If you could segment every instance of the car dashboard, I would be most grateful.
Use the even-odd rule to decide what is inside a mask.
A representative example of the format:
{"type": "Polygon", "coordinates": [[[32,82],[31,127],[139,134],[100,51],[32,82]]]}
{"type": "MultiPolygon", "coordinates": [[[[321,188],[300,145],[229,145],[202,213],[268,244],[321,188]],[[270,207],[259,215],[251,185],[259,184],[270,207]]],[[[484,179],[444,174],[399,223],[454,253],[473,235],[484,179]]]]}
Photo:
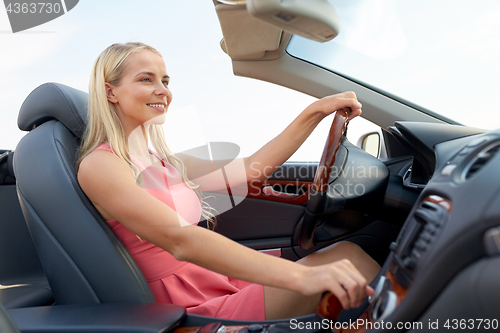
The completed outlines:
{"type": "MultiPolygon", "coordinates": [[[[413,164],[403,166],[401,173],[406,175],[407,182],[404,186],[417,183],[422,190],[407,219],[397,239],[391,246],[391,252],[375,285],[375,293],[369,301],[369,305],[360,318],[367,323],[378,323],[378,331],[391,330],[406,331],[410,325],[414,329],[430,329],[431,324],[440,329],[460,328],[460,320],[471,329],[477,330],[486,329],[484,325],[498,328],[498,310],[500,303],[500,292],[496,286],[500,272],[500,156],[500,130],[485,132],[480,130],[439,124],[427,126],[421,123],[397,123],[387,131],[402,145],[413,153],[413,164]],[[380,323],[389,321],[389,326],[381,327],[380,323]],[[416,169],[418,174],[413,176],[416,169]]],[[[363,331],[374,327],[367,325],[363,331]]]]}

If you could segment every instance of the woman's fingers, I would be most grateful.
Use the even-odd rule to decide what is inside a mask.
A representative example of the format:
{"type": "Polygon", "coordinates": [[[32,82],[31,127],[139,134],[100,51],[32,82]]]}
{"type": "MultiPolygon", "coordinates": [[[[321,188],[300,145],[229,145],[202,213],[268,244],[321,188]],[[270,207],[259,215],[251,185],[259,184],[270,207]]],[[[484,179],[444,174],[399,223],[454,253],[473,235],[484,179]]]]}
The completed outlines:
{"type": "Polygon", "coordinates": [[[367,281],[355,267],[350,261],[345,259],[334,263],[337,267],[338,281],[342,287],[346,292],[348,300],[349,307],[360,307],[367,295],[367,281]]]}
{"type": "Polygon", "coordinates": [[[332,292],[338,299],[344,309],[355,308],[361,306],[367,296],[373,294],[373,289],[367,285],[367,281],[351,262],[347,259],[343,259],[332,263],[320,266],[314,266],[308,267],[303,276],[305,279],[300,285],[304,288],[300,291],[305,295],[312,295],[328,291],[332,292]]]}
{"type": "Polygon", "coordinates": [[[352,107],[349,113],[348,111],[348,119],[351,120],[356,117],[362,114],[362,112],[361,108],[357,109],[352,109],[352,107]]]}
{"type": "Polygon", "coordinates": [[[366,296],[365,291],[365,286],[360,285],[356,279],[351,276],[345,276],[341,282],[342,287],[347,293],[349,301],[349,307],[355,308],[360,306],[366,296]]]}
{"type": "Polygon", "coordinates": [[[362,114],[362,110],[360,109],[352,109],[347,107],[339,110],[337,111],[342,111],[346,113],[347,116],[349,121],[358,116],[362,114]]]}
{"type": "Polygon", "coordinates": [[[354,117],[359,116],[362,112],[362,104],[358,101],[355,93],[351,91],[341,93],[324,97],[313,104],[321,110],[327,115],[339,110],[344,110],[348,115],[349,120],[353,119],[354,117]]]}
{"type": "Polygon", "coordinates": [[[337,298],[341,304],[344,309],[348,309],[351,307],[350,304],[350,298],[349,298],[347,290],[343,288],[341,284],[336,284],[332,287],[331,291],[337,298]]]}
{"type": "Polygon", "coordinates": [[[352,271],[351,272],[351,277],[356,283],[356,293],[357,298],[353,301],[356,305],[353,307],[360,307],[367,295],[366,291],[367,281],[355,267],[352,263],[350,263],[352,271]]]}

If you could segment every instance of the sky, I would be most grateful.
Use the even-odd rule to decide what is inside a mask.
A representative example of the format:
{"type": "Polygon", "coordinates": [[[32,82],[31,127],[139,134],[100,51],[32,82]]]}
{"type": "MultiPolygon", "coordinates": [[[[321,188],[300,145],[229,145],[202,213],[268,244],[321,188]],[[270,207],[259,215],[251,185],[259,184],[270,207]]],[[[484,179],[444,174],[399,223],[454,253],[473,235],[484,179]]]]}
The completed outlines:
{"type": "MultiPolygon", "coordinates": [[[[248,78],[233,76],[230,59],[221,49],[219,45],[222,36],[212,0],[173,1],[169,0],[111,1],[84,0],[79,2],[75,8],[54,21],[12,35],[6,12],[0,8],[0,86],[0,149],[14,149],[24,133],[17,128],[17,114],[22,103],[28,94],[38,86],[46,82],[58,82],[88,92],[88,78],[94,60],[103,49],[115,42],[142,41],[158,49],[163,55],[171,81],[170,85],[174,98],[168,113],[165,128],[168,143],[173,151],[181,151],[204,144],[209,141],[230,141],[240,146],[240,156],[248,156],[278,134],[305,108],[317,99],[280,86],[248,78]]],[[[322,122],[311,136],[291,159],[297,161],[316,161],[320,158],[331,121],[322,122]]],[[[356,126],[350,126],[349,134],[353,139],[366,132],[376,129],[374,125],[359,118],[356,126]]]]}
{"type": "MultiPolygon", "coordinates": [[[[213,4],[210,0],[177,1],[165,0],[133,0],[108,1],[84,0],[64,15],[42,25],[13,34],[4,7],[0,8],[0,149],[14,149],[24,133],[17,128],[17,115],[23,101],[32,90],[45,82],[57,82],[88,92],[88,80],[93,62],[101,51],[111,44],[117,42],[140,41],[151,45],[161,52],[165,60],[174,98],[168,112],[165,128],[168,143],[173,151],[180,151],[202,145],[209,141],[226,141],[235,143],[241,147],[240,156],[248,156],[277,135],[304,109],[317,99],[280,86],[248,78],[233,76],[230,59],[221,49],[219,45],[222,35],[213,4]]],[[[303,147],[290,159],[295,161],[319,160],[331,121],[323,121],[303,147]]]]}
{"type": "MultiPolygon", "coordinates": [[[[14,149],[24,133],[17,128],[17,115],[22,102],[33,89],[46,82],[57,82],[88,92],[88,78],[94,60],[103,49],[115,42],[141,41],[151,45],[163,54],[171,81],[170,86],[174,96],[164,125],[168,144],[172,150],[178,152],[214,141],[229,141],[241,147],[240,156],[249,156],[281,132],[300,112],[316,99],[298,92],[269,83],[233,75],[230,58],[219,47],[222,36],[212,0],[175,1],[171,0],[84,0],[64,15],[40,26],[13,34],[4,7],[0,7],[0,149],[14,149]]],[[[500,118],[495,97],[500,86],[500,39],[497,33],[500,28],[500,4],[495,0],[483,0],[483,6],[466,7],[467,0],[458,2],[428,0],[419,2],[388,0],[353,0],[349,2],[332,0],[342,21],[341,35],[329,43],[313,45],[309,43],[307,48],[319,62],[325,54],[336,53],[335,61],[326,57],[326,66],[382,88],[467,125],[489,129],[499,128],[500,118]],[[397,19],[400,10],[411,13],[402,21],[397,19]],[[317,51],[316,46],[333,47],[332,51],[317,51]],[[423,17],[426,25],[419,25],[423,17]]],[[[325,119],[290,160],[297,161],[319,161],[331,122],[325,119]]],[[[375,125],[358,117],[349,127],[348,137],[355,144],[360,135],[378,129],[375,125]]]]}
{"type": "Polygon", "coordinates": [[[293,54],[319,64],[336,72],[347,75],[465,125],[486,129],[496,129],[500,127],[499,101],[496,97],[500,87],[500,2],[496,0],[483,0],[476,2],[468,0],[349,0],[328,0],[335,6],[342,24],[340,34],[329,43],[320,44],[305,40],[294,39],[287,50],[293,54]]]}

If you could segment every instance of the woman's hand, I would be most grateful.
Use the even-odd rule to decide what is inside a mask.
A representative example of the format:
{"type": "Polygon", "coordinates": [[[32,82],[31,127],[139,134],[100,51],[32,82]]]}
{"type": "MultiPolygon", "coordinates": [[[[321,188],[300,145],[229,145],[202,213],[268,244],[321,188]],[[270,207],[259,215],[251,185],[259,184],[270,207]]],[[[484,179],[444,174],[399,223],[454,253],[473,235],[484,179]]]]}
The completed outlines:
{"type": "Polygon", "coordinates": [[[336,111],[341,110],[345,111],[348,115],[349,120],[353,119],[354,117],[359,116],[362,112],[361,110],[362,106],[360,102],[358,101],[355,93],[351,91],[328,96],[327,96],[311,104],[306,110],[309,109],[316,112],[320,112],[324,117],[336,111]]]}
{"type": "Polygon", "coordinates": [[[368,284],[367,281],[349,260],[344,259],[326,265],[306,267],[305,276],[297,281],[301,287],[301,293],[305,295],[310,295],[319,294],[328,291],[332,292],[338,299],[344,309],[355,308],[361,306],[365,298],[372,295],[374,291],[368,284]]]}

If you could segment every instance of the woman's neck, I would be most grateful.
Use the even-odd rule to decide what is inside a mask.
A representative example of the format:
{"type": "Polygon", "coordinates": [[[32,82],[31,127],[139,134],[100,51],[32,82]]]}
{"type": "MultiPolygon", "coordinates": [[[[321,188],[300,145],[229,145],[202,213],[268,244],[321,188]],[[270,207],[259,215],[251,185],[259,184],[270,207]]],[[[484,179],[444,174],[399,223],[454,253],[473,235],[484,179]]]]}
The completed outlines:
{"type": "Polygon", "coordinates": [[[148,125],[142,125],[137,127],[130,132],[127,137],[128,150],[130,155],[137,159],[142,163],[147,165],[151,164],[151,158],[149,153],[148,142],[148,125]]]}

